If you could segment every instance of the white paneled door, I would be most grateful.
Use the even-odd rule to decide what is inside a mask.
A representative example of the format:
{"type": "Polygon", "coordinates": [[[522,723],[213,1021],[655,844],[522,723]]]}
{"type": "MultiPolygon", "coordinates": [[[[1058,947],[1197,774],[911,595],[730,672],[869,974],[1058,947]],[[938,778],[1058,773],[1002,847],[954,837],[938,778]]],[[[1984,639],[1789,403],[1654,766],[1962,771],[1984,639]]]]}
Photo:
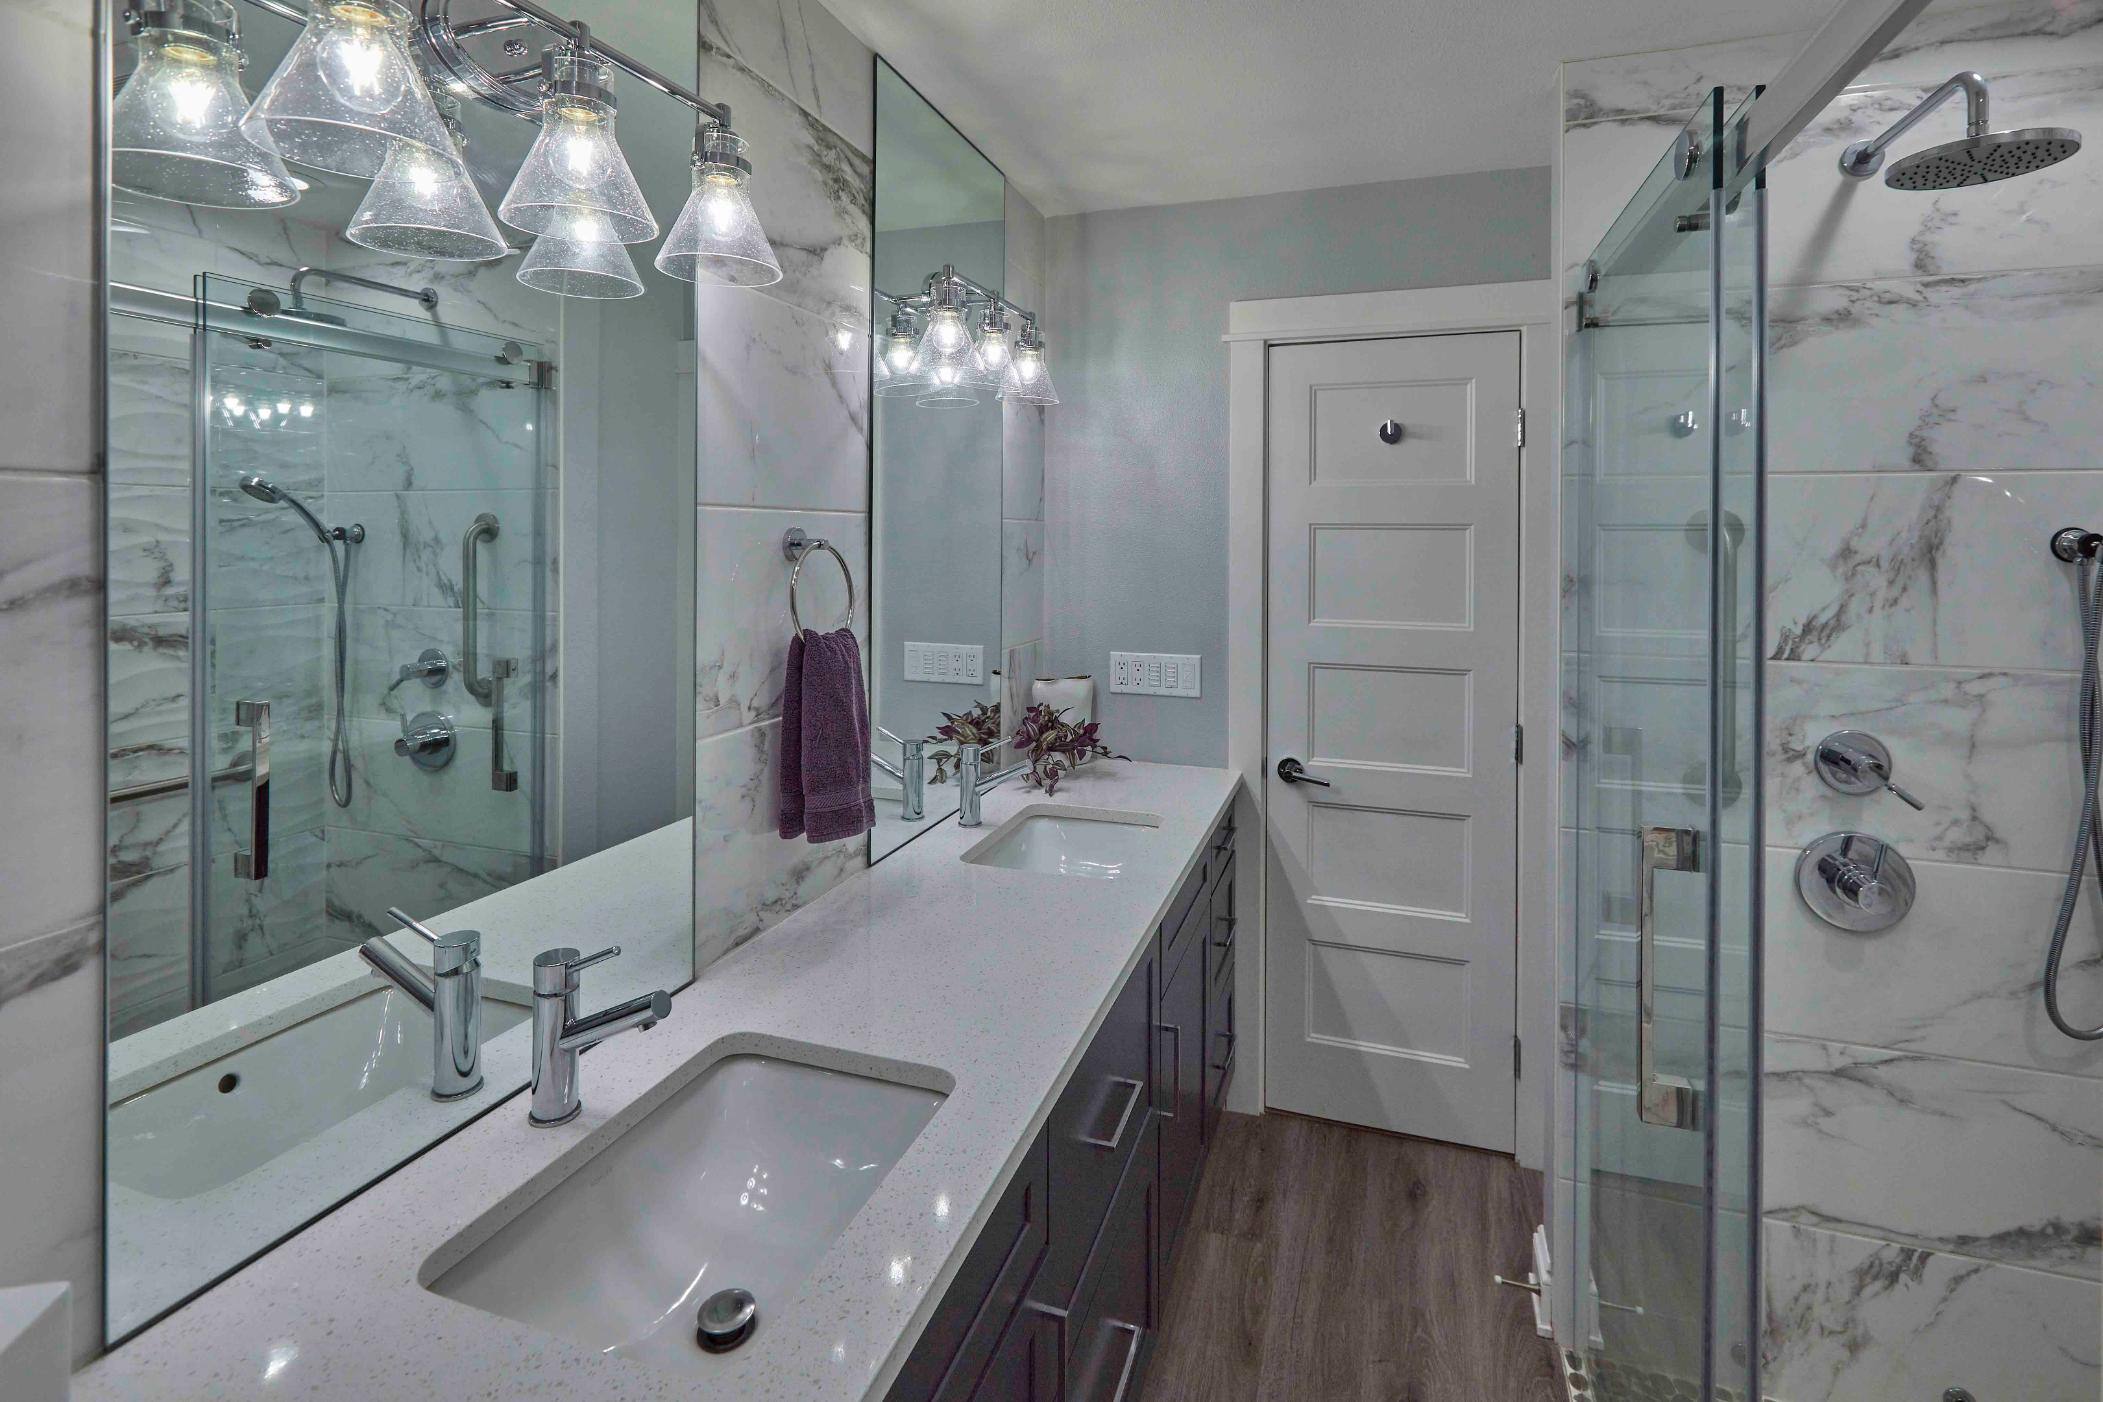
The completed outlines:
{"type": "Polygon", "coordinates": [[[1270,351],[1268,402],[1268,767],[1267,1100],[1274,1108],[1505,1152],[1514,1146],[1519,442],[1520,334],[1503,332],[1280,346],[1270,351]]]}

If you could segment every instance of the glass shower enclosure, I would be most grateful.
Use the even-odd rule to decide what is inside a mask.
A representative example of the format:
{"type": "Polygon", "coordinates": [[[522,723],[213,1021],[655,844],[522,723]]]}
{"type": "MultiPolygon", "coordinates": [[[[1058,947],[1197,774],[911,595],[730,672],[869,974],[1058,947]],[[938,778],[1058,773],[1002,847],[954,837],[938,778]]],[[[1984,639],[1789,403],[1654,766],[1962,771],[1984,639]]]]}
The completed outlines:
{"type": "Polygon", "coordinates": [[[443,910],[533,876],[544,867],[552,642],[548,363],[540,347],[451,325],[437,294],[411,315],[287,287],[200,273],[191,297],[119,285],[112,293],[113,552],[141,551],[161,574],[160,603],[187,604],[179,615],[112,613],[113,680],[142,675],[130,635],[148,624],[164,633],[168,659],[140,700],[141,725],[112,755],[112,1036],[122,1036],[275,979],[395,927],[385,909],[443,910]]]}
{"type": "Polygon", "coordinates": [[[1566,929],[1563,1007],[1570,1120],[1558,1153],[1570,1266],[1557,1261],[1558,1317],[1576,1321],[1598,1397],[1754,1397],[1757,1393],[1761,776],[1760,703],[1764,183],[1732,157],[1743,114],[1727,116],[1719,89],[1670,146],[1580,273],[1568,356],[1563,480],[1566,929]]]}

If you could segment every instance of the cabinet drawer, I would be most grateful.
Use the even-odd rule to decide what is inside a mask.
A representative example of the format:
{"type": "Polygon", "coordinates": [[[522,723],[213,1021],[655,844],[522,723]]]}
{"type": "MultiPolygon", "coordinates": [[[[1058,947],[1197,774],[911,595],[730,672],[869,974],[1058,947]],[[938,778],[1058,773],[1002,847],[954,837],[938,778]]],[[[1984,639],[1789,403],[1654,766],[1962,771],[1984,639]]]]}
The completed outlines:
{"type": "Polygon", "coordinates": [[[1150,952],[1133,971],[1054,1108],[1049,1124],[1052,1193],[1055,1206],[1048,1252],[1032,1298],[1062,1309],[1069,1308],[1090,1248],[1109,1209],[1122,1172],[1145,1133],[1150,1097],[1150,1005],[1154,994],[1155,956],[1150,952]]]}
{"type": "Polygon", "coordinates": [[[1143,1370],[1157,1326],[1154,1313],[1157,1296],[1153,1254],[1158,1196],[1157,1169],[1149,1135],[1149,1147],[1135,1155],[1120,1184],[1081,1284],[1085,1303],[1069,1318],[1070,1356],[1064,1402],[1136,1402],[1140,1395],[1143,1370]]]}
{"type": "Polygon", "coordinates": [[[1205,966],[1201,959],[1187,959],[1170,978],[1159,1008],[1156,1106],[1159,1114],[1161,1269],[1167,1279],[1170,1265],[1202,1164],[1206,1039],[1204,1025],[1205,966]]]}
{"type": "Polygon", "coordinates": [[[1172,972],[1189,946],[1189,936],[1209,924],[1209,911],[1204,902],[1210,873],[1208,852],[1187,877],[1171,903],[1161,926],[1161,959],[1164,976],[1172,972]]]}
{"type": "Polygon", "coordinates": [[[1206,1045],[1203,1074],[1204,1094],[1204,1137],[1208,1144],[1214,1139],[1224,1101],[1224,1090],[1232,1072],[1237,1041],[1234,1013],[1234,961],[1230,956],[1208,988],[1206,1010],[1206,1045]]]}
{"type": "Polygon", "coordinates": [[[1236,863],[1230,851],[1220,862],[1220,869],[1213,885],[1210,903],[1210,928],[1207,949],[1208,977],[1216,983],[1222,966],[1232,960],[1238,924],[1235,901],[1236,863]]]}
{"type": "Polygon", "coordinates": [[[959,1402],[972,1397],[1020,1307],[1042,1259],[1048,1239],[1049,1201],[1048,1135],[1040,1134],[975,1242],[888,1394],[889,1402],[959,1402]]]}
{"type": "Polygon", "coordinates": [[[1211,840],[1210,847],[1212,853],[1224,856],[1233,853],[1235,838],[1235,824],[1231,806],[1228,814],[1218,826],[1211,840]]]}
{"type": "Polygon", "coordinates": [[[971,1395],[971,1402],[1060,1402],[1062,1360],[1059,1355],[1061,1332],[1056,1318],[1026,1306],[1014,1316],[971,1395]]]}

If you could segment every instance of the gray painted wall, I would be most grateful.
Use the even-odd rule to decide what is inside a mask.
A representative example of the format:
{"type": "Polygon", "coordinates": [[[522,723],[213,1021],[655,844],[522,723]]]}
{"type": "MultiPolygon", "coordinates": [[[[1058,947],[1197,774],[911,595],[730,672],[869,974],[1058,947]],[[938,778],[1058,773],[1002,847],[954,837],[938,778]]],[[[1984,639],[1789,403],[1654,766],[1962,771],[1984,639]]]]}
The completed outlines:
{"type": "Polygon", "coordinates": [[[1096,673],[1105,739],[1136,758],[1211,765],[1225,762],[1227,415],[1226,307],[1235,300],[1546,278],[1550,264],[1550,180],[1546,167],[1172,206],[1099,212],[1047,220],[1048,346],[1062,405],[1047,411],[1047,673],[1096,673]],[[1197,653],[1202,659],[1203,696],[1194,700],[1108,694],[1110,650],[1197,653]]]}

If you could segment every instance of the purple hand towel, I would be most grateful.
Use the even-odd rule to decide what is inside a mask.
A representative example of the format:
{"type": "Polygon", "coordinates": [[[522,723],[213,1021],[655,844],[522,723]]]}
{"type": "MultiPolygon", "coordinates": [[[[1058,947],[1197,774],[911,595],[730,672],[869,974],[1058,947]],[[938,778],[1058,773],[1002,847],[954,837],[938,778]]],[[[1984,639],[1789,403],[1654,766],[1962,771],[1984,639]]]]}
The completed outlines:
{"type": "Polygon", "coordinates": [[[792,643],[785,685],[781,765],[782,803],[778,831],[785,839],[803,832],[812,844],[841,840],[868,831],[875,819],[869,779],[871,732],[858,642],[850,629],[823,634],[808,630],[792,643]]]}

